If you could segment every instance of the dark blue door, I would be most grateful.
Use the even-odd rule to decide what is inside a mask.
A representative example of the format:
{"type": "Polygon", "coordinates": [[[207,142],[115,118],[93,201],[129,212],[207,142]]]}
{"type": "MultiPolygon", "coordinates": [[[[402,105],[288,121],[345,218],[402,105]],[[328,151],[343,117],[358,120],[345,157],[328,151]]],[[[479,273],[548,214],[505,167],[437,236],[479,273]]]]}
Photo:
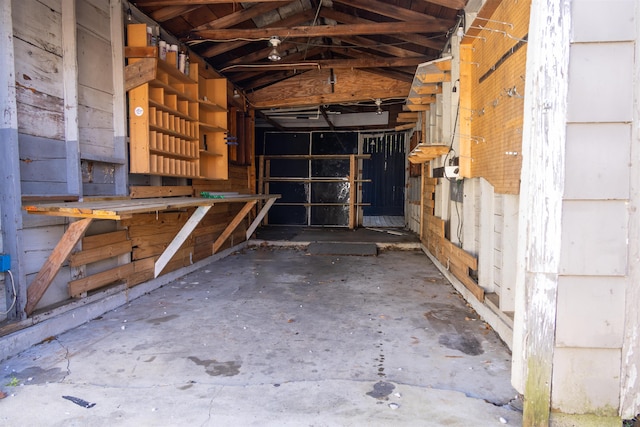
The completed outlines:
{"type": "Polygon", "coordinates": [[[372,181],[363,183],[363,202],[371,204],[362,209],[365,216],[400,216],[404,215],[405,167],[405,133],[387,133],[377,135],[366,136],[363,141],[363,154],[371,154],[371,159],[363,161],[363,179],[372,181]]]}

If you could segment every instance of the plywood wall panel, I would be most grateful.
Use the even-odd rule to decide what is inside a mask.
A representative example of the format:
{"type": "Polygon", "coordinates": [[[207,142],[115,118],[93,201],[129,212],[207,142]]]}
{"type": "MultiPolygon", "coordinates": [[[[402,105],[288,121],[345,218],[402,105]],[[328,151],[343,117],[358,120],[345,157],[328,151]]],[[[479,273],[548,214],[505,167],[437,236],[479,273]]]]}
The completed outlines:
{"type": "Polygon", "coordinates": [[[474,38],[464,39],[461,48],[462,61],[461,66],[461,126],[463,135],[461,139],[463,159],[468,158],[462,173],[471,177],[483,177],[492,184],[496,193],[509,194],[518,194],[520,185],[522,129],[524,101],[524,78],[526,63],[526,42],[522,41],[528,32],[530,1],[509,2],[504,0],[489,18],[491,22],[481,19],[474,20],[472,28],[482,27],[474,38]]]}

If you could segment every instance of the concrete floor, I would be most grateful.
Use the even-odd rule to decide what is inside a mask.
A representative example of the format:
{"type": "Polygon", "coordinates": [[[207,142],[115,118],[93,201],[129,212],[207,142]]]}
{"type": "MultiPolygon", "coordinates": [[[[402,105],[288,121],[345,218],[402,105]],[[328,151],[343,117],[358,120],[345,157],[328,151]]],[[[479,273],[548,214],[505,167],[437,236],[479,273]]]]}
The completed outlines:
{"type": "Polygon", "coordinates": [[[519,406],[509,382],[510,356],[506,347],[445,280],[424,254],[418,251],[382,251],[377,257],[311,256],[304,249],[260,247],[243,250],[199,270],[80,327],[51,339],[0,363],[0,389],[9,395],[0,401],[0,425],[258,426],[468,426],[521,425],[521,413],[513,408],[519,406]],[[62,397],[76,397],[96,405],[88,409],[62,397]]]}

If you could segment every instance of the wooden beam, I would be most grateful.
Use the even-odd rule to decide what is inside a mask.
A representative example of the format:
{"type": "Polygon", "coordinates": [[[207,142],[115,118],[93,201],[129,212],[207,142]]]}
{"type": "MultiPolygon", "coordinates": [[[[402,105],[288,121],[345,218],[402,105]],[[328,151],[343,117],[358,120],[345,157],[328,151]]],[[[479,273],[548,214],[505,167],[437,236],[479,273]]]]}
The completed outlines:
{"type": "Polygon", "coordinates": [[[442,85],[440,84],[423,84],[413,89],[417,95],[431,95],[438,94],[442,93],[442,85]]]}
{"type": "Polygon", "coordinates": [[[93,218],[87,218],[74,222],[72,222],[38,273],[36,277],[27,290],[27,303],[25,307],[25,313],[29,316],[35,309],[38,303],[56,276],[64,262],[66,261],[74,247],[82,237],[91,223],[93,218]]]}
{"type": "Polygon", "coordinates": [[[111,269],[98,273],[79,279],[68,282],[68,289],[70,297],[76,297],[84,293],[127,278],[134,273],[134,263],[127,263],[111,269]]]}
{"type": "Polygon", "coordinates": [[[72,267],[77,267],[99,261],[121,255],[132,251],[132,244],[130,240],[123,240],[125,241],[115,242],[111,244],[107,244],[103,246],[90,249],[83,249],[82,251],[72,254],[69,259],[69,265],[72,267]]]}
{"type": "MultiPolygon", "coordinates": [[[[25,316],[22,310],[26,302],[26,286],[25,259],[22,239],[23,233],[23,223],[21,205],[20,153],[18,131],[18,120],[16,96],[16,84],[14,44],[14,17],[11,1],[1,1],[0,6],[0,81],[5,83],[0,85],[0,103],[4,112],[0,116],[0,131],[3,139],[0,145],[0,210],[0,228],[2,232],[2,252],[10,255],[12,273],[15,277],[16,288],[14,294],[12,285],[8,287],[5,274],[4,301],[11,301],[15,297],[17,302],[7,315],[7,320],[19,320],[25,316]]],[[[8,307],[3,307],[1,311],[5,311],[8,307]]]]}
{"type": "Polygon", "coordinates": [[[125,82],[125,90],[128,91],[151,81],[156,78],[157,63],[157,59],[153,58],[144,58],[134,63],[127,65],[124,70],[125,82]]]}
{"type": "Polygon", "coordinates": [[[125,46],[124,49],[125,58],[158,58],[158,48],[150,46],[125,46]]]}
{"type": "MultiPolygon", "coordinates": [[[[206,58],[220,55],[224,53],[241,47],[249,43],[248,41],[238,40],[240,41],[230,41],[222,43],[217,43],[213,46],[205,49],[203,51],[199,51],[199,55],[206,58]]],[[[262,28],[275,28],[277,24],[282,27],[296,26],[311,20],[315,17],[315,10],[307,10],[291,16],[280,21],[277,21],[262,28]]]]}
{"type": "Polygon", "coordinates": [[[441,32],[447,31],[448,27],[442,27],[438,25],[431,26],[423,20],[418,21],[392,22],[384,22],[372,24],[331,25],[283,27],[245,29],[238,29],[232,28],[194,31],[197,36],[205,39],[222,40],[269,38],[273,36],[279,36],[283,38],[308,37],[329,37],[349,35],[376,35],[410,33],[414,32],[418,33],[441,32]]]}
{"type": "Polygon", "coordinates": [[[429,111],[430,109],[430,104],[423,104],[425,105],[419,104],[406,104],[407,109],[411,111],[429,111]]]}
{"type": "MultiPolygon", "coordinates": [[[[332,8],[321,8],[320,13],[321,17],[334,20],[342,24],[352,24],[375,23],[375,22],[348,14],[336,11],[332,8]]],[[[442,49],[442,44],[430,38],[417,34],[398,34],[393,36],[401,40],[410,42],[419,45],[433,49],[438,50],[442,49]]]]}
{"type": "Polygon", "coordinates": [[[225,242],[227,239],[235,230],[245,217],[252,209],[256,205],[257,200],[253,200],[247,202],[216,240],[213,245],[213,254],[217,253],[217,252],[225,242]]]}
{"type": "MultiPolygon", "coordinates": [[[[273,10],[287,5],[275,2],[262,2],[262,3],[248,7],[218,18],[205,24],[194,27],[191,31],[211,30],[225,28],[230,28],[249,20],[272,11],[273,10]]],[[[291,4],[292,0],[288,0],[291,4]]],[[[283,0],[285,3],[287,0],[283,0]]]]}
{"type": "MultiPolygon", "coordinates": [[[[172,6],[185,5],[183,6],[202,5],[208,5],[221,4],[236,3],[236,1],[230,0],[146,0],[138,0],[135,4],[141,7],[172,6]]],[[[292,0],[242,0],[243,3],[265,3],[269,2],[278,3],[276,2],[283,3],[289,2],[292,0]]]]}
{"type": "Polygon", "coordinates": [[[298,78],[282,81],[263,89],[257,90],[247,95],[250,104],[257,108],[272,108],[284,106],[304,106],[364,101],[379,98],[404,98],[408,95],[410,88],[409,83],[381,77],[359,69],[348,70],[342,69],[336,70],[335,75],[337,82],[334,86],[335,91],[331,92],[331,86],[326,83],[330,75],[329,70],[322,70],[318,71],[311,71],[298,78]]]}
{"type": "Polygon", "coordinates": [[[436,33],[441,32],[447,32],[453,25],[455,21],[441,19],[415,11],[398,6],[394,4],[377,0],[334,0],[335,2],[344,4],[349,7],[353,7],[402,21],[418,21],[423,22],[423,29],[418,31],[405,31],[408,32],[427,33],[432,32],[436,33]]]}
{"type": "MultiPolygon", "coordinates": [[[[254,220],[247,230],[246,235],[246,239],[248,240],[256,229],[261,221],[263,220],[271,207],[275,202],[278,197],[274,197],[269,199],[268,199],[264,206],[263,206],[254,220]]],[[[259,156],[262,157],[264,156],[259,156]]]]}
{"type": "Polygon", "coordinates": [[[415,128],[417,125],[417,123],[408,123],[406,124],[395,126],[394,130],[398,132],[415,128]]]}
{"type": "Polygon", "coordinates": [[[415,112],[399,112],[397,116],[397,121],[400,122],[417,122],[417,121],[419,117],[419,113],[415,112]]]}
{"type": "Polygon", "coordinates": [[[219,71],[226,73],[233,73],[251,71],[256,71],[256,66],[260,66],[260,71],[281,71],[284,69],[291,69],[291,70],[303,68],[319,69],[332,68],[344,68],[348,69],[359,68],[384,68],[407,67],[415,66],[424,62],[427,57],[423,56],[416,56],[407,58],[372,58],[350,59],[322,59],[299,62],[295,62],[283,61],[272,63],[243,64],[231,65],[219,71]]]}
{"type": "Polygon", "coordinates": [[[161,23],[182,15],[185,15],[203,6],[204,5],[195,5],[193,6],[175,6],[163,7],[152,12],[150,15],[156,22],[161,23]]]}
{"type": "Polygon", "coordinates": [[[205,206],[199,206],[194,212],[168,246],[156,262],[154,269],[154,277],[158,277],[161,272],[166,266],[174,255],[211,208],[214,205],[207,205],[205,206]]]}
{"type": "MultiPolygon", "coordinates": [[[[531,10],[527,57],[522,148],[522,174],[518,239],[518,275],[516,279],[516,292],[522,299],[516,302],[516,312],[514,322],[514,375],[517,383],[519,366],[524,374],[524,391],[523,426],[549,426],[554,380],[554,352],[556,345],[558,286],[564,245],[561,238],[567,226],[563,222],[567,117],[568,85],[565,78],[569,73],[569,63],[571,40],[571,1],[541,0],[533,3],[531,10]],[[540,100],[544,100],[544,107],[540,106],[540,100]]],[[[591,374],[579,369],[573,373],[578,376],[591,374]]]]}
{"type": "Polygon", "coordinates": [[[461,10],[465,8],[467,4],[468,0],[418,0],[426,3],[441,6],[456,10],[461,10]]]}
{"type": "Polygon", "coordinates": [[[417,105],[431,104],[436,102],[436,98],[433,94],[429,96],[411,97],[408,98],[408,102],[417,105]]]}
{"type": "Polygon", "coordinates": [[[165,197],[186,196],[193,196],[193,186],[130,186],[130,196],[132,199],[145,198],[165,197]]]}
{"type": "Polygon", "coordinates": [[[451,82],[451,73],[442,71],[444,72],[432,73],[423,73],[425,74],[420,73],[415,76],[420,82],[424,84],[429,83],[434,83],[451,82]]]}

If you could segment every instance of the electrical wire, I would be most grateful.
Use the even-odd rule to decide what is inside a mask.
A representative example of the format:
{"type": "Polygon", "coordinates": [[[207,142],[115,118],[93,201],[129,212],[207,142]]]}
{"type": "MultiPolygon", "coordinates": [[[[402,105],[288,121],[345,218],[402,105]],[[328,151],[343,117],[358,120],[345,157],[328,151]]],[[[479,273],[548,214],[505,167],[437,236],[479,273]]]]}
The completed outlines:
{"type": "MultiPolygon", "coordinates": [[[[457,180],[446,175],[446,167],[448,158],[451,153],[456,153],[453,147],[454,142],[456,133],[455,132],[458,123],[460,108],[460,103],[458,99],[458,105],[456,109],[456,114],[454,122],[453,127],[454,132],[452,133],[450,146],[444,160],[444,177],[452,184],[458,185],[458,192],[460,189],[457,180]]],[[[454,201],[456,213],[458,219],[456,232],[456,236],[458,240],[461,248],[463,243],[462,236],[463,219],[460,214],[458,206],[458,202],[454,201]]]]}
{"type": "Polygon", "coordinates": [[[12,273],[10,270],[6,270],[9,274],[11,280],[13,292],[13,300],[11,305],[7,311],[0,311],[0,315],[4,315],[5,316],[10,313],[15,305],[17,298],[17,297],[14,278],[12,273]]]}

